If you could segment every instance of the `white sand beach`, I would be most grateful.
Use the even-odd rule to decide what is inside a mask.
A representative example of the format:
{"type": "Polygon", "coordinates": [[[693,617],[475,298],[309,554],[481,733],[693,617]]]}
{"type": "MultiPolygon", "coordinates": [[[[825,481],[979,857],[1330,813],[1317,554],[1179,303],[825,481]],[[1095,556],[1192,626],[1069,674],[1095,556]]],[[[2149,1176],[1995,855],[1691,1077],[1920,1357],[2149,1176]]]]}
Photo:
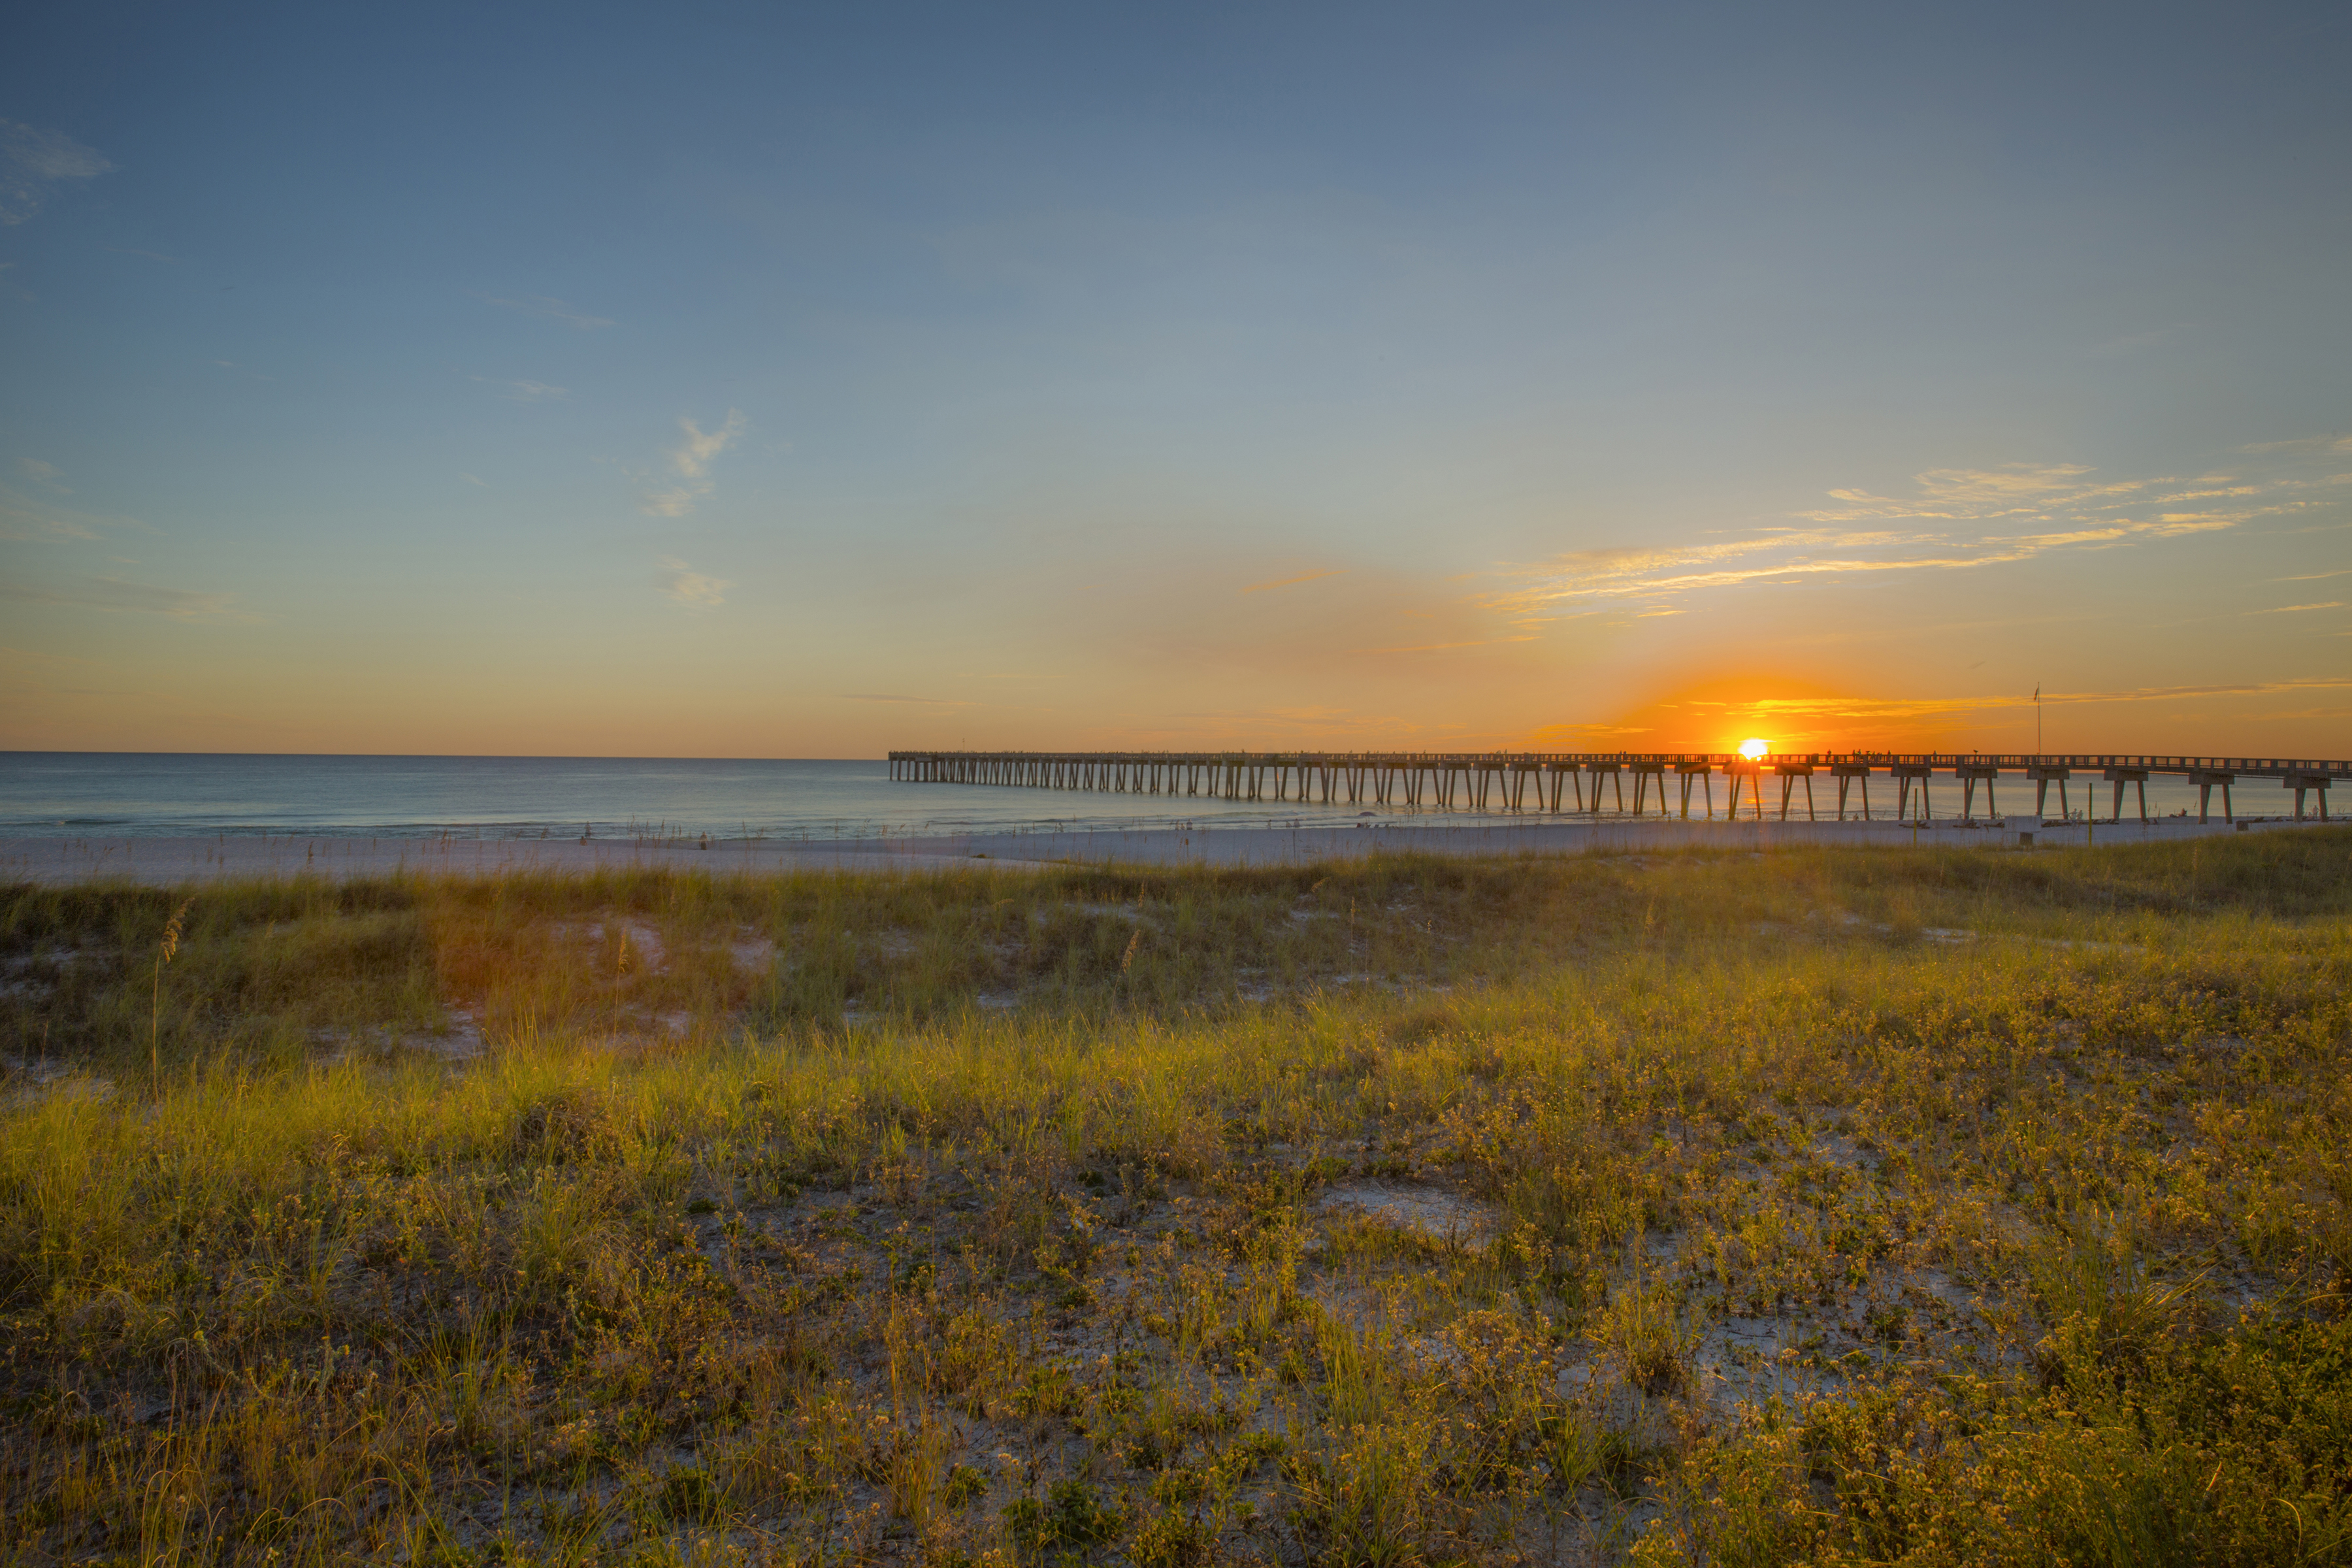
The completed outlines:
{"type": "Polygon", "coordinates": [[[2005,825],[1864,823],[1626,821],[1519,822],[1442,826],[1384,823],[1354,828],[1207,827],[982,834],[950,837],[825,840],[594,838],[583,840],[247,834],[198,837],[55,836],[0,837],[0,881],[56,885],[108,882],[169,887],[226,879],[315,877],[338,879],[399,874],[484,876],[520,871],[578,872],[656,867],[725,874],[834,870],[891,874],[989,866],[1011,868],[1097,864],[1253,866],[1308,864],[1374,854],[1554,855],[1695,848],[1750,850],[1833,846],[2062,847],[2165,841],[2239,831],[2267,832],[2322,825],[2275,820],[2200,825],[2191,819],[2042,826],[2012,817],[2005,825]]]}

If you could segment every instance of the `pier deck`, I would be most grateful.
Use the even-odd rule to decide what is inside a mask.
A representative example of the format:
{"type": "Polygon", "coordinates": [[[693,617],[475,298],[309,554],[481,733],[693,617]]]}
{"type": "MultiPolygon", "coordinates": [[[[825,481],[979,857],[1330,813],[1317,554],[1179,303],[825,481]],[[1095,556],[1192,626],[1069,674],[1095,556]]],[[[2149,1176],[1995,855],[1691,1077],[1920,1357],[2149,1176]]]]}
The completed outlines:
{"type": "Polygon", "coordinates": [[[1779,784],[1778,814],[1788,821],[1801,785],[1806,819],[1819,820],[1811,780],[1816,773],[1836,782],[1835,820],[1847,820],[1850,793],[1864,820],[1873,820],[1868,784],[1874,774],[1895,788],[1895,821],[1930,815],[1930,784],[1940,773],[1962,789],[1963,817],[1973,817],[1977,786],[1983,785],[1988,816],[1999,816],[1995,792],[2004,773],[2035,787],[2037,818],[2044,815],[2051,785],[2056,785],[2062,815],[2069,812],[2068,785],[2080,773],[2087,795],[2095,779],[2113,786],[2113,819],[2122,821],[2126,785],[2137,786],[2140,819],[2147,820],[2145,784],[2151,775],[2180,776],[2200,787],[2199,822],[2208,821],[2212,795],[2219,790],[2225,820],[2234,820],[2233,784],[2248,779],[2276,780],[2294,795],[2294,818],[2303,820],[2311,796],[2325,821],[2329,784],[2352,778],[2352,761],[2109,753],[1790,753],[1753,760],[1733,753],[1314,752],[1070,752],[896,751],[887,753],[891,780],[1279,802],[1382,805],[1513,814],[1601,813],[1606,784],[1612,811],[1626,814],[1626,784],[1632,784],[1631,815],[1673,816],[1667,781],[1673,779],[1685,819],[1697,786],[1711,816],[1715,776],[1727,778],[1735,818],[1747,800],[1759,820],[1768,809],[1763,784],[1768,774],[1779,784]]]}

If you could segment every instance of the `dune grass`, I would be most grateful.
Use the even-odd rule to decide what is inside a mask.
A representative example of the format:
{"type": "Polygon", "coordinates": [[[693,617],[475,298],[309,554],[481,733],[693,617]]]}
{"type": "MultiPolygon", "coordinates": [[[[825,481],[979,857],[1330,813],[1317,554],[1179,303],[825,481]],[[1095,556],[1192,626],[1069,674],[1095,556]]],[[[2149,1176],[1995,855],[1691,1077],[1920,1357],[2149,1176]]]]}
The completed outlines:
{"type": "Polygon", "coordinates": [[[2326,1563],[2352,1552],[2351,832],[2317,830],[2112,849],[1685,854],[1486,862],[1388,859],[1314,868],[732,879],[671,873],[0,892],[0,1557],[16,1562],[859,1562],[1163,1567],[1235,1560],[1380,1567],[1478,1562],[2326,1563]]]}

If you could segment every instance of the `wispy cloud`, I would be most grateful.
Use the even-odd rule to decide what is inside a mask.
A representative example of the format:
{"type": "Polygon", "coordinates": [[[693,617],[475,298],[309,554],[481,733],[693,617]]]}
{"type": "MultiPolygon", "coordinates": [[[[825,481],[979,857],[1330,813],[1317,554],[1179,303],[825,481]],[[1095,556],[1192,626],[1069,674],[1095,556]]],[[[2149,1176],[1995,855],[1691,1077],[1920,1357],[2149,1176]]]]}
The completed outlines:
{"type": "Polygon", "coordinates": [[[877,703],[948,707],[970,707],[977,704],[968,700],[950,700],[895,694],[851,693],[843,695],[844,700],[877,703]]]}
{"type": "Polygon", "coordinates": [[[2345,607],[2345,601],[2306,604],[2254,610],[2246,613],[2262,615],[2286,614],[2310,611],[2337,609],[2345,607]]]}
{"type": "Polygon", "coordinates": [[[187,617],[224,614],[231,608],[236,595],[224,593],[208,593],[137,583],[112,576],[89,576],[70,580],[60,587],[43,587],[31,584],[0,584],[0,599],[111,611],[152,613],[187,617]]]}
{"type": "Polygon", "coordinates": [[[2105,481],[2080,465],[2016,465],[1994,469],[1936,469],[1916,476],[1914,494],[1890,498],[1854,489],[1830,491],[1833,506],[1795,514],[1798,524],[1702,543],[1624,547],[1571,552],[1514,571],[1524,584],[1490,601],[1508,613],[1550,619],[1567,609],[1633,596],[1653,601],[1644,615],[1672,613],[1675,600],[1696,591],[1762,583],[1787,584],[1857,574],[1972,570],[2062,552],[2118,548],[2231,529],[2252,519],[2301,506],[2289,481],[2257,482],[2223,475],[2105,481]]]}
{"type": "Polygon", "coordinates": [[[684,562],[672,558],[663,560],[662,593],[674,603],[697,611],[723,605],[725,591],[732,585],[731,582],[696,572],[684,562]]]}
{"type": "Polygon", "coordinates": [[[41,130],[18,122],[0,120],[0,224],[17,225],[37,215],[53,187],[61,181],[91,179],[115,167],[102,155],[60,132],[41,130]]]}
{"type": "MultiPolygon", "coordinates": [[[[5,485],[0,485],[0,541],[10,542],[53,542],[68,540],[93,541],[101,537],[101,531],[109,527],[137,526],[126,519],[102,518],[66,508],[5,485]]],[[[61,494],[65,491],[49,478],[58,472],[48,465],[27,460],[21,465],[28,476],[61,494]]]]}
{"type": "MultiPolygon", "coordinates": [[[[1880,699],[1838,697],[1764,699],[1734,705],[1759,716],[1861,720],[1887,720],[2032,708],[2036,700],[2031,694],[1999,694],[1946,698],[1880,699]]],[[[2164,701],[2352,689],[2352,677],[2187,686],[2168,686],[2088,691],[2042,691],[2039,700],[2043,706],[2164,701]]]]}
{"type": "Polygon", "coordinates": [[[134,247],[121,247],[109,246],[102,247],[110,253],[137,257],[170,265],[183,265],[185,258],[171,256],[167,254],[134,247]]]}
{"type": "Polygon", "coordinates": [[[730,409],[723,425],[717,430],[706,433],[691,419],[682,417],[679,422],[685,440],[669,454],[677,472],[688,479],[701,479],[707,472],[709,464],[732,442],[743,427],[744,418],[739,410],[730,409]]]}
{"type": "Polygon", "coordinates": [[[476,374],[469,377],[472,382],[501,389],[499,395],[511,400],[526,403],[565,399],[569,395],[567,388],[532,380],[509,380],[476,374]]]}
{"type": "Polygon", "coordinates": [[[1342,574],[1346,569],[1326,569],[1308,572],[1282,579],[1250,584],[1240,590],[1244,595],[1273,590],[1342,574]]]}
{"type": "Polygon", "coordinates": [[[535,318],[556,321],[579,330],[592,330],[614,325],[613,320],[594,316],[555,298],[528,295],[509,298],[477,292],[475,297],[488,304],[535,318]]]}
{"type": "Polygon", "coordinates": [[[2241,452],[2252,454],[2352,454],[2352,435],[2331,435],[2302,437],[2282,441],[2247,445],[2237,448],[2241,452]]]}
{"type": "Polygon", "coordinates": [[[708,474],[711,462],[731,444],[743,429],[746,422],[740,411],[730,409],[724,423],[715,430],[704,432],[693,419],[681,417],[678,424],[684,439],[667,454],[672,471],[678,482],[667,489],[646,492],[640,499],[641,510],[652,516],[680,518],[689,514],[697,501],[710,493],[713,487],[708,474]]]}
{"type": "Polygon", "coordinates": [[[25,456],[18,460],[19,468],[31,479],[56,493],[69,494],[70,490],[61,483],[62,470],[45,461],[25,456]]]}
{"type": "Polygon", "coordinates": [[[1418,653],[1446,651],[1464,648],[1493,646],[1534,640],[1533,637],[1515,637],[1355,648],[1348,650],[1352,654],[1418,653]]]}

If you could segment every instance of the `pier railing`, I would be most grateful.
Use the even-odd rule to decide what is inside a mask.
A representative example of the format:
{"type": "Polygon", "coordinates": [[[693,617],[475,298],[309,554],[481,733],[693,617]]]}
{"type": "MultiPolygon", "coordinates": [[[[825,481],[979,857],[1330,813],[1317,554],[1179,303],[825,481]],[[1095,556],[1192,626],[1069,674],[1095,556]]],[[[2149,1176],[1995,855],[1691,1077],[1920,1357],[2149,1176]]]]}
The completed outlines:
{"type": "Polygon", "coordinates": [[[1698,786],[1712,815],[1712,780],[1727,776],[1735,816],[1747,791],[1759,817],[1764,814],[1763,780],[1769,773],[1780,784],[1780,816],[1787,820],[1796,788],[1802,785],[1808,819],[1816,819],[1811,777],[1823,773],[1837,783],[1837,820],[1845,820],[1849,793],[1858,788],[1861,816],[1870,819],[1869,780],[1880,774],[1896,788],[1895,818],[1927,811],[1929,784],[1942,773],[1963,791],[1963,817],[1972,817],[1976,787],[1982,784],[1990,815],[2000,775],[2018,773],[2035,786],[2037,818],[2054,783],[2064,813],[2068,784],[2078,769],[2113,785],[2115,817],[2121,820],[2125,785],[2137,786],[2140,816],[2147,819],[2145,783],[2152,775],[2179,775],[2200,787],[2199,821],[2207,821],[2211,794],[2221,791],[2225,819],[2234,818],[2231,789],[2240,779],[2277,779],[2294,795],[2297,820],[2314,794],[2324,820],[2330,783],[2352,778],[2352,761],[2134,753],[1809,752],[1751,757],[1717,752],[1075,752],[894,751],[887,754],[892,780],[1279,802],[1388,805],[1477,812],[1600,813],[1605,781],[1618,812],[1625,811],[1624,784],[1633,782],[1633,815],[1643,815],[1654,792],[1659,814],[1669,815],[1667,779],[1675,781],[1685,818],[1698,786]]]}

